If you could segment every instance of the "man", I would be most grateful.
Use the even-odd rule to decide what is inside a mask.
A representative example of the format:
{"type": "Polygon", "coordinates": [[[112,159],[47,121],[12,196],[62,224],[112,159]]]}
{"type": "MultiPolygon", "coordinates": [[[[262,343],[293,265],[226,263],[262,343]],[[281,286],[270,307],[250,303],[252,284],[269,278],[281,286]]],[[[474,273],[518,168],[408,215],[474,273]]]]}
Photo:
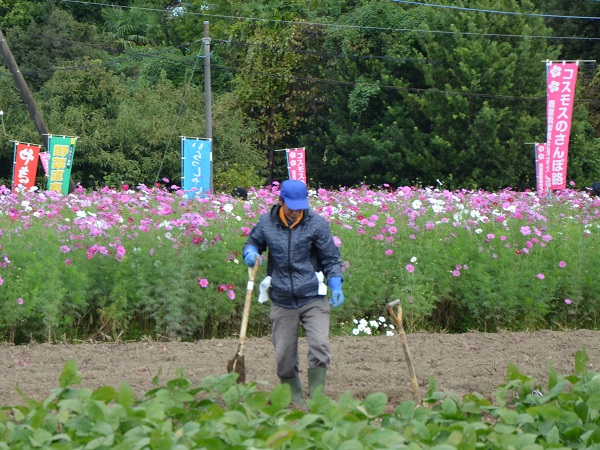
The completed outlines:
{"type": "Polygon", "coordinates": [[[299,373],[298,335],[301,323],[306,333],[308,348],[308,385],[311,396],[318,386],[325,386],[326,374],[330,364],[331,354],[329,338],[330,305],[335,308],[343,304],[341,257],[326,220],[309,209],[308,195],[305,183],[299,180],[287,180],[282,183],[278,202],[269,213],[261,215],[257,224],[252,230],[243,248],[244,263],[251,267],[259,256],[268,249],[267,276],[271,276],[269,293],[272,303],[270,315],[278,375],[282,383],[289,384],[292,392],[292,400],[299,408],[306,408],[299,373]],[[329,302],[326,297],[327,289],[322,281],[323,273],[332,292],[329,302]]]}

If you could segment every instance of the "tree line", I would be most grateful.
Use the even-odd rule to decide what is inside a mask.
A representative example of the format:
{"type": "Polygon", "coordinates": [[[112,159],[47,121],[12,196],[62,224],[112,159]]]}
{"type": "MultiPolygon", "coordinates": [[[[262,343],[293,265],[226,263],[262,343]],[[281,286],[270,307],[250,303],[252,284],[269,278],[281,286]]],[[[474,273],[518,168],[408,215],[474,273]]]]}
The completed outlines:
{"type": "MultiPolygon", "coordinates": [[[[440,0],[431,3],[382,0],[217,0],[213,1],[117,0],[101,3],[78,0],[0,0],[0,26],[52,134],[79,136],[72,177],[85,188],[125,184],[178,183],[181,171],[179,136],[203,137],[205,129],[203,23],[210,23],[214,190],[227,191],[236,186],[257,186],[287,177],[284,148],[306,147],[308,184],[327,188],[358,185],[441,185],[450,189],[535,188],[534,143],[546,140],[545,60],[581,60],[569,153],[568,178],[581,187],[600,179],[600,86],[596,60],[600,52],[600,2],[559,0],[440,0]]],[[[0,104],[4,137],[0,142],[0,183],[10,184],[14,140],[35,143],[41,141],[5,65],[0,68],[0,104]]],[[[44,186],[41,168],[39,186],[44,186]]]]}

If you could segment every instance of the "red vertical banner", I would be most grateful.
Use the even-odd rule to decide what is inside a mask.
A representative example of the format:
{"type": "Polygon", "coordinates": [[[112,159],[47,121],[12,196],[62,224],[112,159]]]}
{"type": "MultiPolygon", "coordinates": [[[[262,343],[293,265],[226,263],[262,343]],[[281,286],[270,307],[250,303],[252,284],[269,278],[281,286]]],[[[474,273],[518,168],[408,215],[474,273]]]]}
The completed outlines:
{"type": "Polygon", "coordinates": [[[292,149],[286,149],[287,157],[288,171],[289,179],[300,180],[306,184],[306,167],[305,148],[296,148],[292,149]]]}
{"type": "Polygon", "coordinates": [[[546,141],[550,182],[545,189],[564,189],[566,185],[569,141],[572,121],[572,115],[575,92],[578,67],[578,62],[569,63],[563,62],[547,62],[547,137],[546,141]]]}
{"type": "Polygon", "coordinates": [[[540,194],[544,194],[548,191],[551,179],[548,161],[547,146],[545,143],[536,143],[535,146],[536,175],[537,186],[537,190],[540,194]]]}
{"type": "Polygon", "coordinates": [[[13,174],[12,191],[15,193],[19,191],[28,190],[34,187],[37,170],[39,160],[40,146],[16,142],[15,146],[13,168],[13,174]]]}

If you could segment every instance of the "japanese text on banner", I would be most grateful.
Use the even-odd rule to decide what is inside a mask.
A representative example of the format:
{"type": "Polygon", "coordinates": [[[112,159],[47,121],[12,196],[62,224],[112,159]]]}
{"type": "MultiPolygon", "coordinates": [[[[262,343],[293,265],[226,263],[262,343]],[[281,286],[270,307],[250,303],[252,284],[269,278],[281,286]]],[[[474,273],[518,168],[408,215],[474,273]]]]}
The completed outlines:
{"type": "Polygon", "coordinates": [[[77,137],[61,136],[50,136],[48,145],[50,155],[48,163],[48,190],[68,194],[73,160],[77,141],[77,137]]]}
{"type": "Polygon", "coordinates": [[[545,175],[550,178],[547,189],[564,189],[566,184],[569,142],[572,120],[572,115],[578,67],[578,63],[565,63],[549,62],[547,66],[547,137],[546,141],[547,149],[547,167],[550,172],[545,175]]]}
{"type": "Polygon", "coordinates": [[[306,184],[306,167],[305,152],[305,148],[295,148],[286,150],[287,156],[288,169],[288,173],[289,179],[300,180],[306,184]]]}
{"type": "Polygon", "coordinates": [[[210,191],[210,182],[212,166],[212,141],[208,139],[182,137],[181,143],[182,155],[182,187],[188,197],[204,195],[210,191]]]}
{"type": "Polygon", "coordinates": [[[549,168],[547,164],[548,159],[547,152],[547,145],[544,143],[535,143],[536,166],[536,170],[537,190],[540,194],[545,194],[548,189],[550,181],[550,175],[549,168]]]}
{"type": "Polygon", "coordinates": [[[16,142],[15,147],[13,169],[13,192],[16,192],[20,190],[28,190],[34,187],[38,164],[40,151],[40,146],[16,142]]]}

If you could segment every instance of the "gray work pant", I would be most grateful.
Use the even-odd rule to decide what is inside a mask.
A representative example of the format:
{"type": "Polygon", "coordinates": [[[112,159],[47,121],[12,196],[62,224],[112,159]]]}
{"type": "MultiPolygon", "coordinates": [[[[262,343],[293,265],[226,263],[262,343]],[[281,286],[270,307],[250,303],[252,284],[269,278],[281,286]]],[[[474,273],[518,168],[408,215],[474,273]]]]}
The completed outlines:
{"type": "Polygon", "coordinates": [[[299,372],[299,363],[298,340],[300,323],[305,329],[308,347],[308,368],[329,368],[331,357],[329,337],[330,313],[330,306],[325,296],[297,309],[287,309],[272,304],[270,315],[272,327],[272,339],[275,349],[277,368],[277,375],[281,378],[295,378],[299,372]]]}

